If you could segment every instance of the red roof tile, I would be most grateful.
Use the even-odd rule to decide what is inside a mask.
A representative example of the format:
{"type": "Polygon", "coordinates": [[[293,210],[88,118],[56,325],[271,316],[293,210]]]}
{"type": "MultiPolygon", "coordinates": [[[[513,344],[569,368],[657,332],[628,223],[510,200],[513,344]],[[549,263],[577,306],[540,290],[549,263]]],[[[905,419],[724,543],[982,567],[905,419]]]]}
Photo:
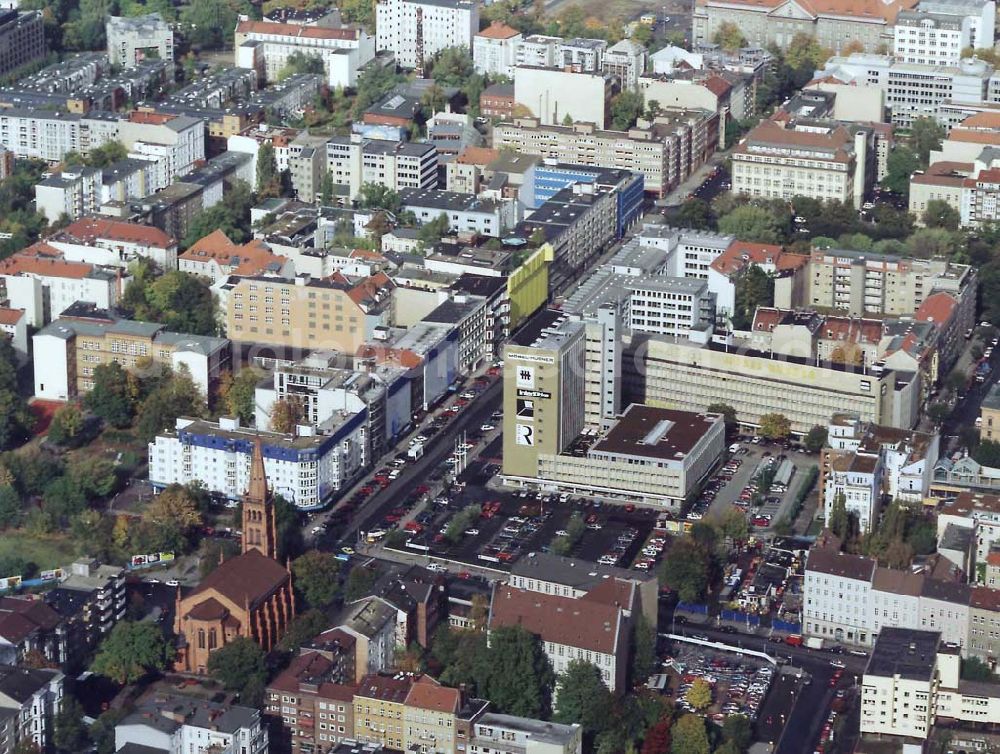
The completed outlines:
{"type": "Polygon", "coordinates": [[[483,30],[478,32],[477,36],[486,38],[497,39],[508,39],[521,34],[517,30],[499,21],[493,21],[490,26],[483,30]]]}
{"type": "Polygon", "coordinates": [[[207,576],[193,592],[192,596],[214,589],[237,605],[243,605],[248,602],[252,606],[272,594],[289,579],[288,571],[277,562],[267,557],[255,548],[247,552],[226,560],[207,576]]]}
{"type": "Polygon", "coordinates": [[[65,228],[60,235],[65,234],[82,241],[89,241],[101,239],[145,244],[159,248],[167,248],[174,245],[175,241],[167,234],[159,228],[140,224],[100,218],[84,218],[74,222],[65,228]]]}
{"type": "Polygon", "coordinates": [[[239,22],[236,32],[243,34],[256,33],[261,34],[280,35],[299,38],[328,39],[355,40],[359,38],[359,29],[351,27],[331,28],[293,24],[286,24],[273,22],[248,20],[239,22]]]}
{"type": "Polygon", "coordinates": [[[406,706],[444,713],[456,714],[460,706],[461,698],[460,690],[443,686],[435,680],[427,676],[421,676],[411,687],[405,701],[406,706]]]}
{"type": "Polygon", "coordinates": [[[927,297],[915,313],[915,318],[919,321],[925,321],[943,324],[949,321],[958,302],[952,295],[946,292],[936,292],[927,297]]]}
{"type": "Polygon", "coordinates": [[[25,315],[25,311],[22,309],[13,309],[4,307],[0,307],[0,325],[13,325],[18,323],[25,315]]]}

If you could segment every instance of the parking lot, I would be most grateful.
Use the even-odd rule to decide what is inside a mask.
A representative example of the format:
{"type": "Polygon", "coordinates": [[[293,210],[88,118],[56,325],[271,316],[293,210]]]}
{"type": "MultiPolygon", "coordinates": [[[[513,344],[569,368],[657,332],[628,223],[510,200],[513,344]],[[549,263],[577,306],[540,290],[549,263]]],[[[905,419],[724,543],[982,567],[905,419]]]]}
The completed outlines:
{"type": "Polygon", "coordinates": [[[689,520],[698,520],[706,516],[719,516],[734,505],[745,512],[752,527],[761,530],[768,529],[780,520],[790,508],[807,476],[806,471],[817,462],[814,456],[776,444],[757,444],[747,441],[732,444],[728,460],[709,480],[702,494],[688,513],[689,520]],[[763,473],[770,468],[770,473],[763,473]]]}

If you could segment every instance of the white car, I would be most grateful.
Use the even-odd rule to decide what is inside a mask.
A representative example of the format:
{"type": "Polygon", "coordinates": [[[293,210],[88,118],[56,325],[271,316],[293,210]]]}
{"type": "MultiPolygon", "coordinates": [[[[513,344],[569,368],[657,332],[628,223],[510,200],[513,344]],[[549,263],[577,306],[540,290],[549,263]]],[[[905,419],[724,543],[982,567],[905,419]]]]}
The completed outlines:
{"type": "Polygon", "coordinates": [[[495,429],[495,425],[489,424],[485,424],[481,425],[480,430],[484,432],[488,432],[493,430],[495,429]]]}
{"type": "Polygon", "coordinates": [[[170,579],[165,582],[166,586],[171,587],[178,587],[180,584],[179,580],[175,579],[170,579]]]}
{"type": "Polygon", "coordinates": [[[470,528],[465,531],[465,534],[471,536],[477,536],[481,533],[480,532],[477,528],[470,528]]]}
{"type": "Polygon", "coordinates": [[[427,570],[434,572],[446,572],[447,568],[441,564],[435,563],[431,563],[426,566],[427,570]]]}
{"type": "Polygon", "coordinates": [[[557,536],[563,537],[568,536],[568,531],[564,529],[561,529],[555,532],[556,537],[557,536]]]}
{"type": "Polygon", "coordinates": [[[323,531],[323,527],[321,526],[316,526],[311,529],[311,534],[315,535],[323,531]]]}

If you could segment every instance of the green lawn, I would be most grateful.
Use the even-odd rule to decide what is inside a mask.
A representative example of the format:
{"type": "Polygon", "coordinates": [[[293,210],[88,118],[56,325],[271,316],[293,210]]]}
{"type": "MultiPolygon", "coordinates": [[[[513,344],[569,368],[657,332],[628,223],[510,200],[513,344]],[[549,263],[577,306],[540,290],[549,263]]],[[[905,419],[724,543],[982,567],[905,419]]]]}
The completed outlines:
{"type": "MultiPolygon", "coordinates": [[[[68,567],[77,556],[73,543],[68,537],[54,536],[37,537],[24,530],[7,530],[0,534],[0,559],[10,556],[22,558],[26,561],[36,564],[39,570],[46,570],[58,567],[68,567]]],[[[0,574],[1,578],[18,574],[0,574]]]]}

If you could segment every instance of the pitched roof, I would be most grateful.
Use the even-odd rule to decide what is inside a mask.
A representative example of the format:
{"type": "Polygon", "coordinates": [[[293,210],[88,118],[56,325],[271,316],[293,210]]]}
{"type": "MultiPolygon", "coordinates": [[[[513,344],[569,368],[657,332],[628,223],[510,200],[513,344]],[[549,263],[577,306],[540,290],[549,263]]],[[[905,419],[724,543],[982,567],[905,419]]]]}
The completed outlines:
{"type": "Polygon", "coordinates": [[[81,241],[90,241],[102,239],[143,244],[160,248],[167,248],[174,245],[175,241],[167,234],[157,227],[103,218],[82,218],[72,223],[61,232],[81,241]]]}
{"type": "Polygon", "coordinates": [[[241,245],[234,244],[221,229],[217,229],[208,235],[200,239],[182,254],[178,259],[193,263],[203,263],[214,262],[220,266],[228,268],[228,274],[250,276],[263,272],[272,264],[281,264],[287,261],[285,257],[273,253],[268,245],[261,240],[255,239],[241,245]]]}
{"type": "Polygon", "coordinates": [[[16,644],[37,630],[46,631],[54,629],[59,623],[61,619],[58,613],[43,601],[39,599],[16,597],[2,597],[0,601],[0,637],[9,643],[16,644]]]}
{"type": "Polygon", "coordinates": [[[821,327],[822,337],[847,342],[876,344],[882,339],[882,323],[878,320],[840,316],[827,316],[821,327]]]}
{"type": "Polygon", "coordinates": [[[951,161],[939,161],[932,164],[923,172],[917,172],[911,176],[911,183],[930,185],[962,187],[966,178],[974,171],[974,164],[951,161]]]}
{"type": "Polygon", "coordinates": [[[404,703],[414,680],[412,676],[405,676],[401,677],[390,675],[373,674],[363,677],[356,692],[356,696],[365,697],[400,704],[404,703]]]}
{"type": "Polygon", "coordinates": [[[61,675],[58,671],[52,670],[35,669],[18,666],[0,666],[0,693],[9,697],[18,703],[22,704],[41,688],[49,683],[57,676],[61,675]]]}
{"type": "Polygon", "coordinates": [[[958,124],[957,128],[977,128],[1000,129],[1000,113],[989,111],[983,111],[970,115],[958,124]]]}
{"type": "Polygon", "coordinates": [[[621,636],[621,609],[598,601],[588,601],[534,592],[498,584],[494,590],[490,615],[490,630],[508,626],[521,626],[545,641],[613,655],[624,646],[625,637],[621,636]]]}
{"type": "Polygon", "coordinates": [[[338,676],[338,665],[319,651],[304,651],[293,659],[288,668],[272,681],[267,687],[272,690],[300,693],[300,684],[308,684],[316,687],[315,692],[309,692],[323,698],[349,702],[353,700],[353,696],[356,690],[355,686],[336,682],[332,679],[338,676]]]}
{"type": "Polygon", "coordinates": [[[736,240],[712,262],[712,268],[727,276],[739,271],[752,264],[763,265],[772,265],[780,271],[797,269],[805,265],[808,260],[807,256],[786,252],[780,245],[756,243],[736,240]]]}
{"type": "Polygon", "coordinates": [[[33,252],[34,246],[28,248],[0,262],[0,275],[36,275],[46,277],[55,277],[77,279],[87,278],[94,270],[93,265],[80,262],[73,262],[49,256],[50,247],[37,249],[38,254],[33,252]]]}
{"type": "Polygon", "coordinates": [[[189,600],[194,596],[215,590],[236,604],[241,605],[248,603],[253,606],[273,593],[289,579],[288,571],[277,562],[267,557],[255,548],[240,555],[227,559],[206,577],[185,601],[189,600]]]}
{"type": "Polygon", "coordinates": [[[923,587],[924,575],[906,570],[900,570],[878,567],[873,576],[872,589],[893,594],[916,597],[920,595],[923,587]]]}
{"type": "Polygon", "coordinates": [[[25,315],[25,311],[22,309],[13,309],[4,307],[0,307],[0,325],[13,325],[18,323],[25,315]]]}
{"type": "Polygon", "coordinates": [[[915,313],[916,320],[933,322],[939,324],[946,323],[950,318],[958,303],[955,297],[946,292],[940,291],[934,293],[927,297],[915,313]]]}
{"type": "Polygon", "coordinates": [[[499,158],[500,154],[499,150],[485,147],[470,146],[465,147],[455,158],[454,162],[460,164],[464,164],[487,165],[499,158]]]}
{"type": "Polygon", "coordinates": [[[359,29],[353,27],[331,28],[293,24],[286,24],[274,22],[246,20],[239,23],[237,29],[237,33],[246,34],[254,33],[287,36],[301,38],[355,40],[359,38],[359,29]]]}
{"type": "Polygon", "coordinates": [[[786,5],[796,5],[811,16],[842,17],[861,19],[887,23],[894,23],[899,12],[916,6],[918,0],[697,0],[697,4],[702,6],[718,2],[723,6],[751,6],[772,14],[779,8],[786,5]]]}
{"type": "Polygon", "coordinates": [[[426,676],[421,676],[411,687],[404,703],[409,707],[413,707],[445,713],[455,714],[460,707],[461,695],[459,690],[443,686],[435,680],[426,676]]]}
{"type": "Polygon", "coordinates": [[[859,556],[839,552],[831,548],[819,547],[814,546],[809,553],[805,571],[821,573],[862,581],[871,582],[876,564],[874,560],[859,556]]]}
{"type": "Polygon", "coordinates": [[[499,21],[493,21],[490,26],[479,32],[476,36],[493,39],[508,39],[520,35],[519,31],[499,21]]]}

